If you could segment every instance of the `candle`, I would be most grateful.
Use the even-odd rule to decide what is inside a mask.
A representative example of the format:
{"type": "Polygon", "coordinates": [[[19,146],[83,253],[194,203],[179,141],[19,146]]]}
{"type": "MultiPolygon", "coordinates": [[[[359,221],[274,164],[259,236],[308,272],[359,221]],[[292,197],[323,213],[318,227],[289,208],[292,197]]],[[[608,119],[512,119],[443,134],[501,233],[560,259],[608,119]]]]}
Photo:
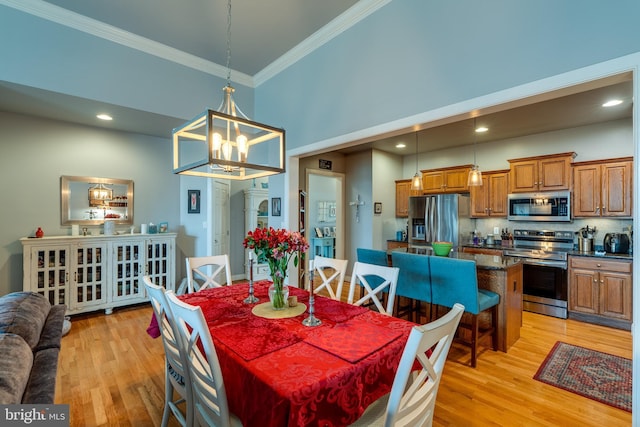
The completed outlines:
{"type": "Polygon", "coordinates": [[[309,264],[309,280],[310,300],[310,304],[313,298],[314,277],[314,261],[310,259],[309,264]]]}
{"type": "Polygon", "coordinates": [[[249,254],[249,260],[251,261],[253,260],[253,256],[254,252],[252,251],[250,251],[249,254]]]}
{"type": "Polygon", "coordinates": [[[313,271],[314,269],[314,262],[315,261],[311,260],[309,262],[309,271],[313,271]]]}

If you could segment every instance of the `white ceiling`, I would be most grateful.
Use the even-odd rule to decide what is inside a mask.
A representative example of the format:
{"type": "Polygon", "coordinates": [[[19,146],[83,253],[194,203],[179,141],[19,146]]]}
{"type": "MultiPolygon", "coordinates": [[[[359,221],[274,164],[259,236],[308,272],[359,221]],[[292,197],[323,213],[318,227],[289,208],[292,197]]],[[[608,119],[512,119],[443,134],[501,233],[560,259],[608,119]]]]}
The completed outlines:
{"type": "MultiPolygon", "coordinates": [[[[91,19],[110,25],[226,67],[227,51],[227,2],[223,0],[192,0],[180,2],[173,0],[47,0],[46,3],[66,9],[62,15],[71,16],[68,11],[82,15],[73,19],[91,19]]],[[[382,0],[291,0],[243,1],[235,0],[232,5],[231,56],[232,81],[234,73],[253,77],[340,16],[344,19],[353,5],[360,7],[384,4],[382,0]]],[[[477,124],[486,124],[491,130],[477,136],[477,141],[496,140],[631,117],[632,108],[632,89],[631,74],[627,73],[510,104],[475,112],[477,124]],[[601,108],[601,104],[612,95],[626,101],[621,106],[608,109],[601,108]]],[[[0,81],[0,110],[40,116],[71,122],[163,137],[170,137],[170,129],[181,124],[183,120],[18,85],[0,81]],[[88,109],[98,111],[106,108],[117,113],[121,120],[96,124],[81,118],[88,109]]],[[[473,118],[468,114],[437,123],[421,124],[418,144],[420,152],[474,143],[473,118]]],[[[395,143],[402,139],[408,145],[401,154],[415,153],[415,134],[411,128],[391,136],[384,136],[374,141],[341,150],[346,153],[372,147],[396,153],[395,143]]]]}

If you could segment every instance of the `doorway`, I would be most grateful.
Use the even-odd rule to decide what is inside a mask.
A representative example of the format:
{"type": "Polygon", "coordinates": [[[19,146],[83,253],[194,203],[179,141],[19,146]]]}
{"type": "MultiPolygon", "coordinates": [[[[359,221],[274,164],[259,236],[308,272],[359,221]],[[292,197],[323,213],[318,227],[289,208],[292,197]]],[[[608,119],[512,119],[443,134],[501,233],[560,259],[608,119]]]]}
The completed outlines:
{"type": "Polygon", "coordinates": [[[309,251],[313,251],[313,238],[320,237],[333,237],[335,241],[331,252],[333,258],[344,259],[344,242],[345,230],[344,209],[345,175],[341,173],[311,169],[306,169],[306,188],[308,203],[308,208],[305,213],[307,228],[307,238],[312,246],[309,251]]]}

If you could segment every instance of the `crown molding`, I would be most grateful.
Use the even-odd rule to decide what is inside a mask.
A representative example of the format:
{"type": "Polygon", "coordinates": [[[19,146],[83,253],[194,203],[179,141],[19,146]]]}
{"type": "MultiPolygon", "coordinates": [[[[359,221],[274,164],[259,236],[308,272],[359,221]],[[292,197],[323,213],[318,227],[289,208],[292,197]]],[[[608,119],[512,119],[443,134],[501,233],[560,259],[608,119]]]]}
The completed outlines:
{"type": "MultiPolygon", "coordinates": [[[[127,47],[206,73],[223,79],[227,79],[227,71],[226,67],[185,52],[140,36],[102,22],[51,4],[41,0],[0,0],[0,5],[4,5],[41,18],[127,47]]],[[[252,77],[241,72],[233,71],[233,82],[253,88],[254,82],[252,77]]]]}
{"type": "Polygon", "coordinates": [[[296,62],[331,40],[365,18],[389,3],[394,0],[360,0],[353,6],[334,19],[260,71],[254,75],[254,83],[256,87],[265,82],[296,62]]]}

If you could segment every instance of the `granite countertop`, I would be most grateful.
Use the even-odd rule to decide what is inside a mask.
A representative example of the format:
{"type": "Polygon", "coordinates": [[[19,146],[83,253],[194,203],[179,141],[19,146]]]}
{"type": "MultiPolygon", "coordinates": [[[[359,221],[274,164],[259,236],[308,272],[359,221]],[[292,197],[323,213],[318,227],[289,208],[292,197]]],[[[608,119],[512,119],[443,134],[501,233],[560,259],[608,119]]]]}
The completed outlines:
{"type": "MultiPolygon", "coordinates": [[[[604,255],[598,255],[594,252],[584,252],[576,250],[571,250],[573,251],[568,251],[568,255],[573,256],[595,257],[600,258],[614,259],[629,260],[633,260],[633,254],[617,254],[607,253],[604,255]]],[[[489,245],[485,244],[480,244],[476,245],[470,244],[463,244],[462,247],[476,248],[483,249],[494,249],[503,250],[512,248],[512,246],[503,246],[500,244],[489,245]]]]}
{"type": "MultiPolygon", "coordinates": [[[[452,258],[470,260],[474,260],[478,269],[491,270],[503,270],[519,264],[523,261],[517,258],[508,257],[504,257],[496,255],[474,254],[452,251],[448,257],[452,258]]],[[[427,255],[433,255],[431,248],[397,248],[389,251],[388,253],[397,252],[406,252],[427,255]]]]}
{"type": "Polygon", "coordinates": [[[613,259],[626,260],[633,261],[633,254],[617,254],[607,253],[604,255],[598,255],[594,252],[584,252],[575,250],[568,252],[568,255],[573,256],[591,257],[600,258],[613,259]]]}

